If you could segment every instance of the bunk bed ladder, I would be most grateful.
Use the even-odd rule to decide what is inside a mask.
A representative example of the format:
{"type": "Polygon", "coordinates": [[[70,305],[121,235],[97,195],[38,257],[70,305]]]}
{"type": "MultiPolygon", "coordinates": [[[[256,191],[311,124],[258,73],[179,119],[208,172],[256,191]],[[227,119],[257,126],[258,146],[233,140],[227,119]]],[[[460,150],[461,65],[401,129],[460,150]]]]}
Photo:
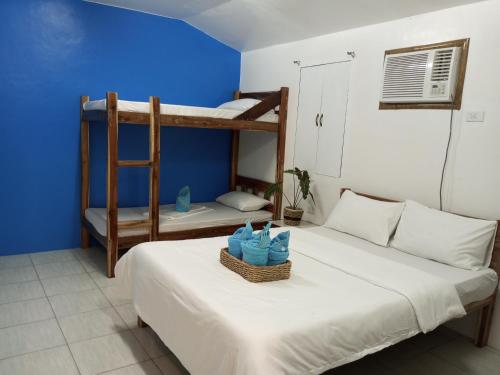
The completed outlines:
{"type": "Polygon", "coordinates": [[[160,101],[158,97],[150,97],[149,148],[149,160],[118,160],[118,128],[119,124],[117,107],[118,103],[117,93],[107,93],[108,144],[107,173],[107,254],[108,260],[107,273],[108,277],[114,277],[114,267],[118,259],[118,229],[126,229],[149,228],[149,241],[154,241],[158,239],[159,231],[159,193],[160,149],[160,101]],[[118,171],[119,167],[150,167],[149,190],[149,219],[118,222],[118,171]]]}

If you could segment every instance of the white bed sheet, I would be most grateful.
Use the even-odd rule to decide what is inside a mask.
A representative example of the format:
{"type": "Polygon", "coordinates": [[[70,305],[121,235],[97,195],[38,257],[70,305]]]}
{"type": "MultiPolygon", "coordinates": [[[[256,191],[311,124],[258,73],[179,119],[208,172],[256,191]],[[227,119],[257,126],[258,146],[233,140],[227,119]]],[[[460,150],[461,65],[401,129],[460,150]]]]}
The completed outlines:
{"type": "MultiPolygon", "coordinates": [[[[226,237],[181,241],[168,241],[142,244],[133,248],[120,259],[115,269],[119,285],[132,296],[137,313],[147,322],[193,375],[319,374],[327,370],[355,360],[401,341],[422,331],[427,331],[452,318],[463,316],[464,312],[454,285],[416,269],[372,255],[340,242],[298,229],[292,229],[290,255],[293,264],[291,279],[277,282],[253,284],[219,264],[218,250],[226,244],[226,237]]],[[[273,236],[284,228],[272,229],[273,236]]]]}
{"type": "MultiPolygon", "coordinates": [[[[225,225],[233,225],[242,224],[249,219],[253,221],[264,221],[272,219],[272,213],[265,210],[247,212],[243,212],[216,202],[196,203],[197,206],[205,206],[211,210],[198,213],[190,216],[173,220],[168,220],[160,216],[159,229],[160,233],[193,229],[213,227],[225,225]]],[[[106,208],[88,208],[85,212],[85,216],[101,235],[106,236],[107,230],[106,208]]],[[[118,221],[143,220],[146,218],[145,213],[149,211],[147,207],[130,207],[128,208],[119,208],[118,213],[118,221]]],[[[148,233],[148,229],[140,228],[138,229],[119,229],[119,236],[125,236],[138,235],[148,233]]],[[[159,210],[171,208],[176,205],[161,205],[159,210]]]]}
{"type": "Polygon", "coordinates": [[[474,271],[457,268],[434,261],[418,257],[390,247],[382,247],[354,236],[324,227],[313,227],[304,229],[304,230],[345,244],[381,257],[421,270],[434,276],[442,278],[448,281],[454,285],[458,293],[461,300],[464,305],[487,298],[493,294],[497,287],[498,280],[496,272],[491,269],[486,269],[478,271],[474,271]]]}
{"type": "MultiPolygon", "coordinates": [[[[193,116],[219,118],[230,119],[234,118],[244,112],[239,110],[215,108],[188,106],[165,104],[160,104],[160,113],[163,114],[185,116],[193,116]]],[[[132,112],[149,113],[149,102],[142,102],[119,100],[118,103],[118,111],[132,112]]],[[[106,99],[96,100],[85,103],[83,107],[84,111],[97,110],[106,110],[106,99]]],[[[279,116],[273,111],[269,111],[269,112],[258,118],[257,121],[271,122],[278,123],[279,116]]]]}

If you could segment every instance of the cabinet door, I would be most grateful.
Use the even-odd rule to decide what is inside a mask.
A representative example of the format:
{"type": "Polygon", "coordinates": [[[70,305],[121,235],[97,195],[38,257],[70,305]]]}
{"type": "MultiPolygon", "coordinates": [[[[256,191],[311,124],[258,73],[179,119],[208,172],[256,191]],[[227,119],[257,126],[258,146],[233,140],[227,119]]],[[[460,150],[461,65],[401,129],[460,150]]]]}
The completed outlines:
{"type": "Polygon", "coordinates": [[[325,65],[323,67],[323,82],[321,116],[317,145],[316,169],[316,173],[334,177],[340,177],[343,150],[349,83],[351,62],[342,62],[325,65]]]}
{"type": "Polygon", "coordinates": [[[301,169],[306,169],[310,172],[314,170],[316,163],[316,149],[318,137],[318,128],[316,122],[317,116],[319,122],[319,115],[321,107],[321,99],[323,72],[322,66],[301,68],[301,74],[296,133],[295,139],[294,160],[294,165],[301,169]]]}

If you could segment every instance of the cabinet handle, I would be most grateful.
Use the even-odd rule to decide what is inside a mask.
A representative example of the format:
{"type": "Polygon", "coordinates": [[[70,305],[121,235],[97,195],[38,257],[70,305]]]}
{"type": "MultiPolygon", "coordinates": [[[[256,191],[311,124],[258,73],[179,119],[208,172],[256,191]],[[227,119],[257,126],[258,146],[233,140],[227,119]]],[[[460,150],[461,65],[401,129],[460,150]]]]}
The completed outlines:
{"type": "Polygon", "coordinates": [[[324,126],[323,125],[323,114],[321,114],[320,119],[320,127],[324,126]]]}
{"type": "Polygon", "coordinates": [[[318,123],[319,113],[316,115],[315,124],[316,122],[316,127],[318,127],[318,123]]]}

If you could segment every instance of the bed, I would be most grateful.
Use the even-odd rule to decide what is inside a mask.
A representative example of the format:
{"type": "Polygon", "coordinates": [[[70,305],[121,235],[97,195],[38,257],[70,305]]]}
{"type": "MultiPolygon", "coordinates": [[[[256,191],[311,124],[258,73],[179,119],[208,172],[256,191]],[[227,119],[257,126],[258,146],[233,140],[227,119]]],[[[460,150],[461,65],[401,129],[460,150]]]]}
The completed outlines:
{"type": "MultiPolygon", "coordinates": [[[[130,250],[118,263],[116,269],[118,284],[132,299],[140,321],[149,324],[193,375],[317,374],[356,360],[418,334],[427,332],[452,319],[459,318],[476,309],[481,311],[478,340],[480,346],[486,342],[498,281],[499,233],[495,239],[495,249],[490,268],[472,272],[411,255],[389,247],[382,247],[361,239],[324,227],[304,229],[291,228],[290,258],[293,264],[291,279],[282,281],[258,284],[249,283],[220,264],[218,258],[219,250],[227,244],[227,237],[205,239],[141,244],[130,250]]],[[[274,228],[272,234],[283,230],[274,228]]]]}
{"type": "MultiPolygon", "coordinates": [[[[107,277],[113,277],[115,265],[120,251],[146,241],[187,239],[231,234],[246,218],[233,212],[222,212],[221,206],[216,209],[212,216],[200,217],[201,223],[194,220],[170,222],[161,221],[158,213],[161,209],[159,200],[160,192],[160,126],[174,127],[231,130],[231,165],[228,184],[229,191],[235,191],[239,186],[256,194],[264,192],[270,183],[281,183],[283,179],[286,127],[288,100],[288,88],[284,87],[277,91],[245,93],[236,91],[234,101],[222,104],[222,108],[210,108],[162,104],[159,97],[150,97],[150,102],[141,102],[118,100],[118,93],[108,92],[104,100],[92,100],[87,96],[82,96],[80,102],[81,142],[81,206],[80,210],[81,226],[81,249],[89,248],[91,236],[107,249],[107,277]],[[276,137],[276,171],[274,181],[261,181],[238,175],[239,145],[239,136],[241,130],[275,133],[276,137]],[[89,129],[91,123],[107,125],[107,163],[106,210],[90,207],[90,144],[89,129]],[[118,169],[132,167],[140,167],[149,168],[149,199],[148,216],[143,216],[144,209],[118,209],[118,169]],[[149,125],[149,158],[145,160],[118,160],[118,136],[120,124],[149,125]]],[[[276,220],[281,216],[282,194],[275,193],[271,207],[266,208],[272,212],[272,218],[276,220]]],[[[257,227],[261,227],[269,218],[269,213],[257,213],[257,227]]]]}

